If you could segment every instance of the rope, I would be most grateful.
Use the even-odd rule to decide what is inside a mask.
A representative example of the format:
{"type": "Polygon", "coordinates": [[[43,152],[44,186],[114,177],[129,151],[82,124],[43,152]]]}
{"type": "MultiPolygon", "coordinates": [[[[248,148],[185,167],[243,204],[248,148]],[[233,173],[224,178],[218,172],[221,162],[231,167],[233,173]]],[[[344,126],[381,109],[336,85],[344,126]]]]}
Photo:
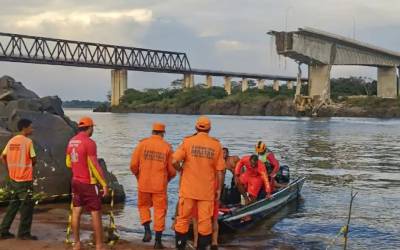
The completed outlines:
{"type": "Polygon", "coordinates": [[[115,190],[111,189],[111,199],[110,203],[109,220],[108,239],[108,244],[109,246],[113,246],[116,244],[120,237],[117,232],[117,228],[116,228],[114,215],[113,211],[114,205],[114,191],[115,190]]]}
{"type": "MultiPolygon", "coordinates": [[[[69,197],[72,195],[69,193],[53,195],[48,195],[43,192],[35,193],[34,194],[32,190],[27,190],[28,193],[32,194],[32,200],[34,200],[36,206],[40,202],[46,199],[56,198],[65,197],[69,197]]],[[[14,190],[0,189],[0,202],[3,203],[14,201],[23,201],[27,199],[9,199],[9,197],[13,195],[16,192],[12,191],[14,190]]]]}
{"type": "Polygon", "coordinates": [[[66,232],[66,236],[65,243],[68,244],[73,244],[73,242],[70,238],[71,232],[72,218],[73,202],[71,198],[70,209],[68,219],[68,224],[66,232]]]}
{"type": "MultiPolygon", "coordinates": [[[[116,244],[120,237],[117,232],[117,228],[115,224],[115,219],[113,211],[114,207],[114,199],[115,193],[113,189],[111,189],[110,209],[109,214],[109,225],[107,233],[107,241],[109,246],[113,246],[116,244]]],[[[68,222],[66,233],[66,237],[65,242],[67,244],[73,244],[73,242],[70,238],[72,230],[71,229],[72,219],[73,201],[71,200],[68,222]]],[[[90,245],[93,245],[93,242],[91,242],[90,245]]]]}

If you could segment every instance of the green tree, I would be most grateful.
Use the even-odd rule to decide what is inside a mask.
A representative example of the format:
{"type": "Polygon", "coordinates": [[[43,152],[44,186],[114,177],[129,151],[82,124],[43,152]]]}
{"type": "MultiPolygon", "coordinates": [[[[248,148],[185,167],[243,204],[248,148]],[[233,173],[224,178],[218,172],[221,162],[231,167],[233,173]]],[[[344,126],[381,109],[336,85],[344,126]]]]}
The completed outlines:
{"type": "Polygon", "coordinates": [[[170,83],[170,84],[172,88],[182,88],[183,83],[183,79],[176,79],[174,80],[170,83]]]}

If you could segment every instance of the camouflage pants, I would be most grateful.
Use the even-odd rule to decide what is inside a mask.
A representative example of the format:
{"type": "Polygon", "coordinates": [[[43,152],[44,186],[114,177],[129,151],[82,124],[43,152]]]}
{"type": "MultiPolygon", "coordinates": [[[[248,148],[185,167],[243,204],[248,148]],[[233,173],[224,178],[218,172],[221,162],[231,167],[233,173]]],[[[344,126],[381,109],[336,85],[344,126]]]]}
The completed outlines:
{"type": "Polygon", "coordinates": [[[11,192],[10,201],[1,225],[0,228],[0,233],[8,233],[12,223],[13,222],[18,211],[20,212],[20,223],[17,236],[22,236],[30,234],[33,215],[34,202],[32,199],[32,193],[33,183],[32,181],[26,182],[17,182],[10,180],[8,188],[11,192]]]}

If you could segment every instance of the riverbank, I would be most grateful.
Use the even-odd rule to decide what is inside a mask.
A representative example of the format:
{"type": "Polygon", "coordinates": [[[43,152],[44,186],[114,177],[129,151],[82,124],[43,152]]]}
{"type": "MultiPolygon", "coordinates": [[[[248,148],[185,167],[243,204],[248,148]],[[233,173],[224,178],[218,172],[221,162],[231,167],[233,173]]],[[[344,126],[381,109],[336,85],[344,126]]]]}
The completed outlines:
{"type": "MultiPolygon", "coordinates": [[[[178,114],[197,115],[201,114],[220,115],[255,116],[310,116],[311,114],[297,112],[293,103],[293,98],[286,96],[267,97],[257,96],[253,98],[242,98],[238,95],[221,99],[215,99],[202,102],[187,103],[186,105],[179,105],[172,101],[152,101],[148,103],[140,103],[135,106],[122,104],[116,107],[112,107],[100,108],[94,111],[101,112],[126,113],[143,113],[166,114],[178,114]]],[[[400,118],[400,99],[384,99],[373,96],[360,96],[356,97],[347,97],[340,100],[332,100],[330,105],[321,107],[318,111],[317,117],[363,117],[386,118],[400,118]]]]}
{"type": "MultiPolygon", "coordinates": [[[[201,84],[189,89],[183,89],[171,84],[171,88],[138,90],[129,88],[122,97],[118,106],[112,107],[107,104],[100,105],[95,111],[100,112],[127,113],[185,114],[190,115],[208,114],[217,115],[258,116],[310,116],[316,113],[297,113],[293,100],[295,93],[295,89],[282,84],[277,92],[270,86],[266,86],[260,90],[253,83],[247,91],[242,92],[240,83],[232,82],[232,94],[228,96],[223,87],[207,88],[201,84]]],[[[361,117],[394,118],[400,118],[400,99],[384,99],[376,97],[377,85],[376,81],[364,78],[351,77],[347,78],[337,78],[331,79],[331,103],[320,108],[316,114],[320,117],[361,117]]],[[[301,93],[307,93],[307,85],[301,88],[301,93]]]]}
{"type": "MultiPolygon", "coordinates": [[[[0,250],[27,250],[25,249],[36,250],[46,249],[59,250],[72,249],[72,247],[64,243],[66,235],[66,226],[68,222],[68,210],[69,204],[65,203],[66,204],[55,204],[41,205],[35,208],[34,218],[32,225],[32,234],[37,236],[40,240],[36,241],[23,241],[15,239],[3,240],[0,241],[0,250]]],[[[129,234],[121,235],[121,238],[112,249],[117,250],[121,250],[136,249],[140,250],[145,249],[153,249],[152,243],[145,244],[141,240],[138,235],[129,234]]],[[[88,243],[92,233],[91,223],[89,215],[83,215],[81,222],[81,236],[84,247],[83,249],[95,249],[88,243]]],[[[167,249],[173,249],[173,240],[166,238],[163,242],[167,249]]],[[[19,219],[17,216],[10,231],[15,233],[19,224],[19,219]]],[[[5,208],[1,208],[2,215],[5,208]]],[[[103,220],[103,224],[106,224],[107,220],[103,220]]],[[[103,215],[103,219],[107,218],[103,215]]]]}

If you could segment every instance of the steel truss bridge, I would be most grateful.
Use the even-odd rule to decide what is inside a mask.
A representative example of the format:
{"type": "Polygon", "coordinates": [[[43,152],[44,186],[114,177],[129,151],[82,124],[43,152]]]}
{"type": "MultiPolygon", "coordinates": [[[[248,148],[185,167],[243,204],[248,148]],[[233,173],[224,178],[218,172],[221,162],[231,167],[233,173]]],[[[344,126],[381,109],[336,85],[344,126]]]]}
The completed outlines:
{"type": "Polygon", "coordinates": [[[71,66],[95,68],[122,69],[141,71],[161,72],[170,73],[180,73],[190,71],[190,65],[185,53],[157,50],[128,47],[86,42],[49,38],[23,35],[6,33],[0,33],[0,60],[3,61],[44,64],[71,66]]]}
{"type": "Polygon", "coordinates": [[[186,54],[187,53],[121,46],[105,44],[59,39],[0,32],[0,61],[70,66],[93,68],[118,69],[164,73],[187,74],[236,77],[260,79],[290,81],[296,80],[295,77],[275,75],[252,73],[199,69],[192,69],[186,54]]]}

